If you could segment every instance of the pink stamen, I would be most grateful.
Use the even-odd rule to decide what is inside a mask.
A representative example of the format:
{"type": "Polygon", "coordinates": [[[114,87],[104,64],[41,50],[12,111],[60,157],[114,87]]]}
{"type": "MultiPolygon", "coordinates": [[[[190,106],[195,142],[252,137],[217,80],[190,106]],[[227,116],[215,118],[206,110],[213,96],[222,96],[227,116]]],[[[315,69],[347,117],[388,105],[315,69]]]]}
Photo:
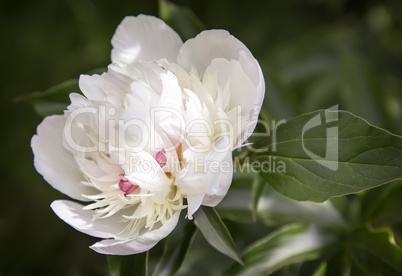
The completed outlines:
{"type": "Polygon", "coordinates": [[[155,158],[158,164],[162,167],[164,167],[165,166],[167,161],[166,152],[163,148],[161,151],[157,152],[155,158]]]}
{"type": "Polygon", "coordinates": [[[119,183],[119,187],[121,191],[125,192],[124,196],[126,196],[132,192],[140,186],[132,184],[129,180],[123,179],[121,179],[119,183]]]}

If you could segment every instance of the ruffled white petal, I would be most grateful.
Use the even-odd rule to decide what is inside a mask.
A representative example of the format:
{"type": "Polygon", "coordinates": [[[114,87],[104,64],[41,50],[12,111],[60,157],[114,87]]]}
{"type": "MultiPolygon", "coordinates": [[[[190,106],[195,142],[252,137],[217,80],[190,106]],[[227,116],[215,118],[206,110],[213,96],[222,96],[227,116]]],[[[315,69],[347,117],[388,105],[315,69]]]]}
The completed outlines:
{"type": "Polygon", "coordinates": [[[157,122],[157,126],[155,126],[155,131],[158,133],[164,132],[170,139],[173,145],[178,146],[179,142],[183,140],[184,132],[185,128],[184,121],[182,116],[183,112],[183,106],[182,91],[177,79],[171,71],[165,74],[161,74],[160,78],[161,76],[163,86],[161,95],[157,104],[157,108],[155,114],[155,119],[157,122]]]}
{"type": "Polygon", "coordinates": [[[200,194],[196,195],[188,196],[187,199],[188,204],[187,211],[187,217],[190,221],[191,220],[193,219],[193,215],[199,208],[200,207],[204,197],[204,194],[200,194]]]}
{"type": "Polygon", "coordinates": [[[258,62],[254,58],[250,52],[242,51],[239,60],[242,65],[243,70],[250,78],[253,82],[256,88],[256,95],[255,95],[253,108],[250,113],[249,118],[250,121],[249,126],[246,131],[246,133],[241,142],[242,143],[248,138],[250,137],[256,126],[258,119],[259,114],[262,106],[265,94],[265,83],[263,74],[258,62]]]}
{"type": "Polygon", "coordinates": [[[233,172],[231,154],[231,148],[229,144],[229,139],[225,136],[220,139],[215,145],[214,150],[211,150],[204,158],[200,160],[195,152],[193,165],[198,165],[190,169],[187,168],[183,169],[182,174],[176,177],[176,185],[181,188],[182,194],[186,195],[188,204],[187,217],[192,220],[192,215],[196,212],[206,197],[211,198],[205,202],[211,204],[217,203],[222,199],[230,185],[232,172],[233,172]]]}
{"type": "Polygon", "coordinates": [[[136,183],[138,185],[143,189],[150,191],[151,193],[160,191],[169,192],[172,181],[165,173],[152,155],[146,152],[141,152],[136,155],[130,156],[130,159],[122,165],[125,171],[127,179],[129,179],[132,183],[136,183]]]}
{"type": "Polygon", "coordinates": [[[86,201],[88,200],[81,195],[89,195],[94,194],[97,192],[94,188],[86,186],[81,182],[86,180],[79,169],[73,155],[63,147],[63,130],[65,125],[66,119],[63,115],[54,115],[45,118],[37,129],[37,135],[34,135],[31,141],[31,145],[34,155],[34,165],[37,171],[43,176],[46,181],[56,189],[72,198],[80,200],[86,201]]]}
{"type": "MultiPolygon", "coordinates": [[[[228,32],[224,30],[209,30],[201,33],[194,38],[186,41],[181,48],[177,59],[179,64],[189,71],[195,69],[200,76],[203,76],[208,66],[217,58],[222,58],[230,61],[235,60],[239,62],[243,71],[248,77],[254,85],[256,93],[248,96],[253,99],[253,107],[250,111],[249,116],[251,123],[248,127],[247,135],[241,141],[246,140],[251,134],[255,127],[265,94],[265,83],[262,71],[257,60],[253,56],[246,46],[228,32]]],[[[244,91],[247,96],[248,91],[244,91]]]]}
{"type": "Polygon", "coordinates": [[[92,249],[99,253],[113,255],[126,255],[135,254],[147,251],[157,244],[160,240],[166,237],[174,229],[177,224],[179,219],[180,211],[173,214],[172,218],[162,225],[159,229],[147,232],[141,235],[134,239],[124,240],[119,241],[112,239],[105,240],[98,242],[91,246],[92,249]]]}
{"type": "Polygon", "coordinates": [[[255,87],[248,76],[243,71],[240,62],[233,60],[230,61],[222,58],[215,58],[206,69],[203,78],[203,83],[215,84],[207,90],[212,91],[214,88],[219,90],[216,93],[216,101],[222,102],[222,106],[225,111],[228,111],[239,106],[240,106],[242,112],[250,112],[253,106],[257,92],[255,87]],[[227,106],[224,106],[223,101],[227,99],[227,106]],[[216,79],[216,82],[207,80],[207,79],[216,79]]]}
{"type": "Polygon", "coordinates": [[[122,218],[121,217],[113,216],[109,218],[99,219],[93,219],[94,212],[89,210],[84,210],[83,205],[67,200],[57,200],[51,203],[51,207],[58,217],[77,230],[84,233],[95,237],[104,238],[110,238],[115,237],[118,233],[124,229],[125,225],[121,222],[122,218]]]}
{"type": "Polygon", "coordinates": [[[255,74],[258,70],[259,65],[258,64],[246,46],[228,32],[224,30],[208,30],[202,32],[192,39],[186,41],[181,48],[177,59],[179,64],[189,71],[190,71],[193,66],[201,76],[205,70],[211,63],[214,58],[223,58],[229,60],[239,60],[245,69],[246,74],[250,76],[250,78],[257,87],[259,81],[259,74],[255,74]]]}
{"type": "Polygon", "coordinates": [[[118,27],[112,39],[112,43],[113,47],[111,57],[113,62],[132,64],[138,60],[149,61],[156,61],[162,58],[166,58],[169,62],[175,62],[179,50],[182,44],[182,40],[175,31],[168,26],[165,22],[158,18],[151,16],[143,15],[139,15],[135,17],[131,16],[124,18],[120,25],[118,27]]]}
{"type": "Polygon", "coordinates": [[[118,64],[112,64],[108,66],[108,72],[101,75],[96,74],[92,75],[81,75],[79,81],[79,85],[80,89],[83,93],[89,100],[96,101],[101,101],[110,100],[107,95],[115,95],[117,101],[121,102],[129,91],[130,85],[133,81],[133,76],[129,75],[127,71],[118,64]]]}
{"type": "Polygon", "coordinates": [[[229,189],[232,182],[233,174],[233,170],[232,153],[230,152],[223,161],[228,166],[222,168],[221,172],[217,175],[215,177],[217,178],[218,186],[219,187],[213,187],[217,189],[217,190],[212,193],[207,193],[204,197],[202,203],[202,205],[212,207],[214,207],[220,203],[227,193],[229,189]]]}
{"type": "Polygon", "coordinates": [[[181,173],[177,175],[175,181],[175,185],[181,188],[183,194],[187,196],[200,194],[201,193],[206,193],[208,186],[208,175],[199,169],[191,168],[189,164],[188,167],[186,167],[179,172],[181,173]]]}
{"type": "Polygon", "coordinates": [[[262,101],[264,97],[265,93],[265,82],[263,74],[260,66],[258,62],[253,56],[250,51],[246,50],[239,52],[239,56],[238,60],[241,64],[243,70],[253,83],[257,90],[257,94],[255,100],[255,105],[260,107],[261,108],[262,101]]]}

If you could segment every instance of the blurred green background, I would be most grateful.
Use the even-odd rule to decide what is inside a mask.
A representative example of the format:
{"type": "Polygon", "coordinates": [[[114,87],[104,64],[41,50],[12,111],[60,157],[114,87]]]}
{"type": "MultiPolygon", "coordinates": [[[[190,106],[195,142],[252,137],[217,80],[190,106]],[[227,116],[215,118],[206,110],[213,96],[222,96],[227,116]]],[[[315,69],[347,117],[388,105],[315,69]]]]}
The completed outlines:
{"type": "MultiPolygon", "coordinates": [[[[67,197],[52,189],[34,169],[30,141],[42,119],[37,115],[29,104],[14,102],[16,97],[43,90],[96,68],[105,67],[110,63],[110,40],[116,27],[126,15],[136,15],[140,13],[158,16],[158,1],[101,1],[79,0],[55,1],[45,0],[21,2],[2,1],[0,5],[2,66],[1,71],[1,108],[3,157],[1,158],[2,182],[0,206],[0,275],[107,275],[106,257],[87,248],[98,239],[81,234],[65,224],[53,213],[49,206],[53,200],[67,197]]],[[[366,119],[371,123],[402,135],[402,0],[375,1],[329,0],[240,1],[228,0],[218,1],[214,0],[200,1],[181,0],[171,2],[191,8],[208,29],[226,29],[247,45],[261,65],[267,82],[267,92],[262,114],[265,119],[286,119],[302,113],[339,104],[340,109],[346,109],[366,119]]],[[[207,254],[216,254],[213,248],[207,248],[207,254]]]]}

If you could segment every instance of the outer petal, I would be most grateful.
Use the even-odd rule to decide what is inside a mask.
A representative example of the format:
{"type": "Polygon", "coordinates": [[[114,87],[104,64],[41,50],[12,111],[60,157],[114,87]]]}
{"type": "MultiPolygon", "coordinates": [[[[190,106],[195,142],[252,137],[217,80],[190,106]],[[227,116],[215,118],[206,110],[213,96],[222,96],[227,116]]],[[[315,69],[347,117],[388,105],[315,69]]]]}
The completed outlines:
{"type": "MultiPolygon", "coordinates": [[[[263,102],[265,94],[265,83],[263,73],[258,63],[254,58],[254,64],[258,65],[253,67],[252,62],[249,63],[250,67],[248,69],[244,67],[243,69],[250,77],[250,74],[258,74],[258,81],[254,84],[256,84],[256,96],[254,102],[253,108],[250,114],[250,119],[251,123],[246,131],[246,135],[242,138],[242,143],[250,137],[254,130],[257,124],[258,118],[263,102]]],[[[245,63],[240,60],[251,60],[250,55],[243,53],[239,61],[245,65],[245,63]]]]}
{"type": "Polygon", "coordinates": [[[250,78],[256,87],[261,81],[259,71],[259,64],[245,45],[240,41],[225,30],[207,30],[209,31],[204,31],[197,35],[194,39],[190,39],[185,42],[181,48],[177,59],[178,63],[187,70],[190,70],[193,66],[201,75],[215,58],[224,58],[228,60],[238,60],[242,65],[244,71],[250,78]]]}
{"type": "Polygon", "coordinates": [[[100,75],[96,74],[92,75],[80,75],[79,81],[79,85],[80,89],[83,93],[89,100],[96,101],[106,101],[108,94],[113,94],[121,101],[125,98],[126,93],[130,92],[130,85],[133,81],[133,79],[125,69],[121,68],[119,64],[112,64],[108,66],[108,71],[100,75]]]}
{"type": "Polygon", "coordinates": [[[67,200],[57,200],[51,203],[51,207],[56,214],[60,218],[68,224],[77,230],[86,234],[97,237],[104,238],[111,238],[115,236],[111,233],[119,233],[124,227],[121,222],[121,217],[116,219],[112,222],[112,218],[102,219],[93,219],[93,211],[87,210],[83,210],[83,205],[67,200]]]}
{"type": "Polygon", "coordinates": [[[165,22],[158,18],[151,16],[143,15],[139,15],[136,17],[131,16],[124,18],[120,25],[118,27],[112,39],[113,50],[111,54],[112,62],[125,63],[132,64],[138,60],[151,61],[156,61],[162,58],[166,58],[169,62],[175,62],[179,50],[182,44],[182,41],[178,34],[169,27],[165,22]]]}
{"type": "Polygon", "coordinates": [[[198,210],[201,205],[203,200],[204,194],[197,194],[199,195],[188,196],[187,199],[188,204],[187,213],[187,218],[190,220],[194,219],[193,218],[193,214],[198,210]]]}
{"type": "MultiPolygon", "coordinates": [[[[224,136],[216,143],[215,148],[208,153],[202,161],[204,166],[202,171],[197,167],[187,171],[185,168],[182,172],[184,174],[176,176],[176,185],[181,188],[183,194],[187,199],[188,204],[187,215],[188,219],[192,219],[192,215],[197,211],[206,196],[218,195],[216,198],[212,198],[210,204],[218,203],[226,193],[230,185],[231,181],[232,167],[231,152],[231,148],[225,146],[229,145],[229,137],[224,136]],[[226,177],[231,179],[223,179],[222,187],[220,181],[220,175],[224,172],[226,177]]],[[[200,160],[194,162],[194,164],[199,164],[200,160]]]]}
{"type": "Polygon", "coordinates": [[[34,155],[34,165],[37,170],[51,186],[70,197],[80,200],[86,201],[88,200],[81,195],[91,195],[96,193],[95,189],[82,184],[81,181],[86,181],[82,173],[79,169],[73,155],[63,147],[63,131],[66,119],[63,115],[53,115],[45,118],[37,129],[37,135],[34,135],[31,141],[31,145],[34,155]]]}
{"type": "Polygon", "coordinates": [[[178,222],[180,212],[176,212],[170,220],[168,221],[159,229],[147,232],[134,239],[130,240],[125,240],[119,241],[112,239],[104,240],[94,244],[90,247],[99,253],[113,255],[126,255],[135,254],[147,251],[157,244],[160,240],[166,237],[174,229],[178,222]]]}
{"type": "Polygon", "coordinates": [[[223,170],[216,176],[218,179],[218,187],[217,192],[211,195],[207,194],[203,197],[202,205],[213,207],[214,207],[220,203],[227,193],[232,181],[233,175],[233,167],[232,156],[231,151],[226,157],[223,162],[227,162],[228,166],[225,170],[223,170]]]}

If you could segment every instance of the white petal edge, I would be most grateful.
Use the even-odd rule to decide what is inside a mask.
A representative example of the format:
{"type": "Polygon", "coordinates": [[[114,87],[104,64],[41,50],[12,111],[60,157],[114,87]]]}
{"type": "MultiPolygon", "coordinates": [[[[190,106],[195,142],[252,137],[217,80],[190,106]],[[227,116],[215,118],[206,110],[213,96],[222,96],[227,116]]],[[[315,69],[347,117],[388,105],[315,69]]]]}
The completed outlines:
{"type": "Polygon", "coordinates": [[[34,155],[34,165],[36,169],[51,186],[56,189],[72,198],[84,201],[88,201],[82,194],[88,195],[95,194],[96,190],[92,188],[84,185],[80,182],[86,180],[78,167],[74,157],[69,151],[64,148],[63,143],[63,132],[66,120],[66,118],[62,115],[54,115],[45,118],[37,129],[37,134],[32,137],[31,145],[34,155]]]}
{"type": "Polygon", "coordinates": [[[180,210],[174,214],[170,220],[165,223],[162,227],[156,230],[150,231],[143,234],[134,239],[130,240],[122,240],[120,241],[112,239],[103,240],[94,244],[90,248],[101,254],[118,255],[128,255],[140,253],[150,250],[153,247],[161,240],[171,233],[176,226],[179,220],[180,210]]]}
{"type": "Polygon", "coordinates": [[[212,60],[216,58],[224,58],[228,60],[236,60],[241,63],[244,71],[249,77],[255,86],[262,89],[264,81],[262,74],[259,74],[260,66],[247,47],[239,40],[225,30],[208,30],[202,32],[192,39],[187,40],[180,49],[177,59],[179,64],[189,71],[190,71],[193,66],[201,76],[207,67],[211,64],[212,60]]]}
{"type": "Polygon", "coordinates": [[[215,145],[216,148],[208,153],[204,160],[206,167],[206,174],[194,174],[193,178],[186,179],[180,183],[175,183],[181,188],[183,193],[190,192],[187,196],[188,207],[187,210],[187,216],[190,220],[193,218],[193,214],[198,210],[201,205],[212,206],[216,206],[226,194],[230,186],[233,173],[232,151],[229,147],[225,152],[224,150],[229,143],[228,137],[224,136],[215,145]],[[190,193],[195,191],[193,186],[194,182],[196,186],[200,187],[200,193],[190,194],[190,193]],[[216,171],[216,165],[219,164],[219,171],[216,171]],[[221,167],[225,164],[230,166],[221,167]],[[225,171],[221,170],[225,169],[225,171]]]}
{"type": "Polygon", "coordinates": [[[91,75],[87,75],[81,74],[79,80],[79,85],[80,89],[87,99],[94,101],[103,101],[107,100],[108,95],[111,94],[118,98],[119,102],[123,100],[133,80],[128,71],[122,66],[116,63],[113,63],[108,66],[108,70],[100,75],[96,74],[91,75]]]}
{"type": "Polygon", "coordinates": [[[217,77],[217,85],[223,89],[220,90],[221,94],[225,91],[224,87],[228,84],[230,95],[218,95],[218,98],[228,98],[229,103],[228,110],[236,107],[241,106],[241,113],[245,112],[249,113],[254,106],[254,102],[256,97],[256,89],[248,76],[243,71],[240,62],[233,60],[230,61],[222,58],[215,58],[206,69],[203,79],[203,84],[206,78],[210,78],[216,75],[217,77]]]}
{"type": "Polygon", "coordinates": [[[200,76],[202,76],[207,68],[215,58],[223,58],[230,61],[235,60],[239,61],[245,74],[250,78],[256,89],[256,93],[252,111],[250,115],[250,121],[252,122],[248,128],[247,134],[241,141],[245,141],[252,133],[257,123],[258,117],[263,101],[265,93],[265,83],[261,68],[258,62],[249,50],[243,43],[228,32],[224,30],[210,30],[202,32],[192,39],[187,40],[183,45],[180,50],[177,60],[179,64],[189,71],[193,68],[195,68],[200,76]]]}
{"type": "Polygon", "coordinates": [[[183,43],[179,35],[162,20],[153,16],[143,15],[142,14],[135,17],[131,16],[125,17],[117,28],[112,40],[113,49],[111,55],[112,62],[132,64],[139,60],[148,61],[156,61],[162,58],[166,58],[169,62],[175,62],[180,48],[183,43]]]}
{"type": "Polygon", "coordinates": [[[84,206],[78,203],[72,201],[66,200],[57,200],[52,202],[51,207],[58,217],[71,226],[77,230],[84,233],[95,237],[104,238],[112,238],[114,235],[111,233],[117,233],[121,231],[121,229],[118,229],[117,225],[112,222],[110,218],[106,219],[99,219],[95,220],[93,217],[93,211],[87,210],[83,210],[84,206]]]}
{"type": "Polygon", "coordinates": [[[221,171],[221,173],[217,175],[219,184],[218,191],[214,194],[213,195],[205,194],[204,199],[203,197],[202,205],[212,207],[214,207],[218,205],[226,195],[231,185],[233,176],[233,169],[232,152],[230,152],[225,158],[223,162],[226,162],[231,165],[225,171],[221,171]]]}
{"type": "Polygon", "coordinates": [[[251,123],[250,123],[246,133],[242,140],[241,139],[241,144],[249,138],[253,132],[256,126],[258,121],[258,117],[263,103],[266,90],[264,77],[261,68],[256,60],[252,57],[251,53],[242,52],[240,56],[240,61],[243,66],[243,71],[250,77],[251,74],[258,74],[258,81],[254,84],[256,84],[256,95],[253,108],[250,115],[250,119],[251,123]],[[246,60],[251,61],[248,63],[243,61],[241,60],[246,60]],[[250,68],[246,68],[249,64],[250,68]]]}
{"type": "Polygon", "coordinates": [[[194,219],[193,218],[193,214],[198,210],[202,203],[204,196],[204,194],[200,194],[196,195],[188,196],[187,199],[188,204],[187,211],[187,218],[190,220],[194,219]]]}

